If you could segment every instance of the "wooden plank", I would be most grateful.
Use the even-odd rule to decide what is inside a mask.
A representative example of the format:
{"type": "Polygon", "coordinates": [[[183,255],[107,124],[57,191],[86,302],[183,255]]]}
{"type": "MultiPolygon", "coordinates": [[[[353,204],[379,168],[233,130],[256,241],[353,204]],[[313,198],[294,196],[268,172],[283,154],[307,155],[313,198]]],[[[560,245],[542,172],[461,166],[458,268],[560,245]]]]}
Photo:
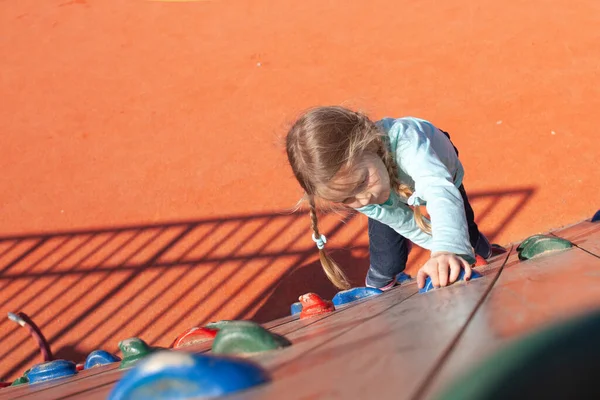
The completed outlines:
{"type": "MultiPolygon", "coordinates": [[[[261,325],[272,332],[285,336],[290,340],[290,335],[307,328],[320,320],[331,316],[333,314],[324,314],[307,319],[300,319],[298,315],[284,317],[261,325]]],[[[211,350],[212,340],[210,341],[186,347],[180,350],[197,353],[208,352],[211,350]]],[[[335,309],[337,312],[356,306],[370,299],[362,299],[364,300],[357,301],[340,308],[335,309]]]]}
{"type": "MultiPolygon", "coordinates": [[[[391,398],[406,399],[411,398],[429,372],[433,368],[468,320],[476,306],[492,285],[501,268],[490,268],[481,279],[424,294],[415,295],[398,304],[392,304],[381,312],[369,318],[362,318],[361,323],[341,332],[338,336],[323,342],[286,364],[271,369],[274,379],[272,384],[253,390],[233,398],[258,399],[343,398],[391,398]]],[[[322,320],[322,325],[328,325],[327,320],[322,320]]]]}
{"type": "Polygon", "coordinates": [[[579,223],[555,230],[551,232],[553,234],[559,237],[572,241],[576,243],[580,241],[584,237],[591,233],[597,232],[600,228],[600,222],[592,223],[590,219],[579,223]]]}
{"type": "MultiPolygon", "coordinates": [[[[293,364],[295,360],[302,357],[308,352],[344,334],[397,304],[401,303],[417,293],[418,289],[415,285],[404,287],[399,287],[374,298],[363,301],[352,307],[348,307],[327,315],[315,321],[303,329],[296,330],[285,336],[293,342],[293,346],[278,352],[272,352],[256,355],[253,359],[265,367],[272,373],[285,366],[293,364]]],[[[312,318],[305,321],[310,322],[312,318]]]]}
{"type": "MultiPolygon", "coordinates": [[[[307,324],[306,329],[298,329],[287,336],[294,344],[290,347],[276,351],[264,353],[249,357],[272,372],[283,365],[293,364],[294,360],[302,356],[312,349],[337,337],[352,329],[353,327],[362,323],[363,319],[356,317],[367,315],[373,316],[373,313],[380,312],[401,302],[415,294],[417,290],[416,286],[412,285],[408,288],[400,287],[368,301],[357,302],[356,306],[346,308],[322,317],[300,320],[307,324]],[[324,321],[330,322],[323,327],[324,321]],[[354,314],[350,313],[351,310],[355,310],[354,314]],[[333,326],[328,330],[328,325],[333,326]]],[[[119,377],[115,377],[112,382],[104,380],[84,385],[56,388],[55,396],[63,398],[76,398],[89,399],[88,394],[92,393],[99,398],[106,398],[112,387],[119,377]]]]}
{"type": "MultiPolygon", "coordinates": [[[[308,319],[299,320],[296,316],[293,320],[275,326],[272,331],[282,334],[287,333],[296,334],[286,336],[295,343],[291,348],[278,351],[261,354],[263,358],[262,363],[268,364],[277,358],[278,363],[273,365],[279,365],[279,363],[289,361],[301,354],[312,346],[317,345],[319,341],[314,341],[308,344],[305,339],[304,343],[298,344],[298,341],[302,342],[302,339],[298,340],[298,332],[317,323],[321,320],[335,315],[339,315],[353,307],[362,305],[371,311],[374,306],[366,301],[360,301],[351,307],[347,307],[335,313],[329,314],[308,319]],[[281,355],[285,352],[285,356],[281,355]]],[[[107,380],[104,379],[73,384],[68,385],[68,382],[53,386],[54,391],[43,395],[52,396],[66,396],[88,398],[89,392],[98,393],[99,397],[105,398],[121,375],[111,375],[111,379],[107,380]]],[[[415,286],[407,292],[404,288],[392,290],[389,294],[394,294],[394,297],[388,301],[397,302],[417,292],[415,286]]],[[[205,352],[210,350],[211,342],[206,342],[197,345],[184,348],[180,351],[197,352],[205,352]]],[[[319,339],[326,340],[330,336],[322,334],[318,327],[306,332],[304,336],[321,334],[319,339]]],[[[339,323],[344,323],[348,318],[341,317],[339,323]]],[[[329,335],[339,334],[339,332],[331,331],[329,335]]]]}
{"type": "MultiPolygon", "coordinates": [[[[306,328],[314,324],[321,319],[331,316],[325,313],[324,315],[315,317],[308,319],[300,319],[298,315],[290,315],[262,324],[263,327],[275,333],[286,336],[306,328]]],[[[197,353],[209,352],[211,350],[212,340],[195,345],[189,346],[181,350],[197,353]]],[[[497,268],[503,261],[505,257],[503,254],[490,259],[488,266],[478,267],[477,270],[481,272],[497,268]]],[[[339,311],[360,305],[363,302],[371,300],[373,298],[368,298],[337,308],[338,312],[339,311]]],[[[416,279],[404,282],[401,287],[404,288],[409,287],[416,286],[416,279]]],[[[298,339],[298,334],[293,336],[298,339]]],[[[398,290],[398,287],[393,290],[398,290]]],[[[417,290],[413,287],[413,290],[417,290]]]]}
{"type": "Polygon", "coordinates": [[[77,393],[60,398],[62,399],[74,399],[97,400],[106,400],[108,395],[114,386],[114,384],[110,384],[107,389],[107,386],[103,386],[88,390],[82,393],[77,393]]]}
{"type": "Polygon", "coordinates": [[[478,311],[446,363],[442,367],[439,374],[428,389],[426,397],[432,396],[477,363],[497,350],[507,342],[548,324],[600,306],[600,259],[579,249],[575,248],[554,255],[522,262],[511,268],[505,268],[489,295],[478,311]]]}
{"type": "Polygon", "coordinates": [[[121,377],[125,371],[116,369],[93,377],[93,379],[88,379],[77,382],[73,382],[62,384],[48,388],[47,390],[37,391],[19,398],[20,399],[52,400],[75,396],[75,398],[87,399],[89,397],[85,394],[91,390],[101,388],[109,388],[105,391],[104,398],[105,398],[111,388],[121,377]]]}
{"type": "MultiPolygon", "coordinates": [[[[325,315],[305,320],[301,320],[296,317],[290,320],[285,320],[280,324],[270,330],[276,333],[284,335],[290,339],[302,339],[304,335],[310,336],[312,330],[317,329],[324,324],[330,324],[329,320],[319,324],[309,330],[306,329],[321,319],[331,316],[326,314],[325,315]]],[[[404,283],[399,287],[394,288],[393,290],[383,295],[376,297],[364,299],[339,308],[338,311],[346,310],[352,307],[355,307],[367,302],[366,309],[360,311],[371,314],[378,311],[380,306],[386,306],[386,302],[380,303],[372,301],[390,293],[394,293],[398,290],[409,290],[415,293],[419,290],[416,285],[416,280],[412,280],[404,283]]],[[[500,255],[491,259],[488,265],[476,268],[477,271],[483,274],[497,269],[506,261],[506,255],[500,255]]],[[[514,260],[518,261],[515,255],[514,260]]],[[[262,326],[269,327],[266,324],[262,326]]]]}
{"type": "Polygon", "coordinates": [[[553,235],[569,240],[575,244],[576,246],[589,252],[600,258],[600,222],[593,223],[586,221],[571,227],[552,232],[553,235]]]}
{"type": "Polygon", "coordinates": [[[34,393],[38,393],[53,387],[79,382],[85,379],[93,379],[94,377],[118,368],[119,363],[115,363],[97,367],[87,370],[80,371],[76,375],[63,379],[31,385],[22,385],[15,387],[11,387],[0,390],[0,399],[17,399],[34,393]]]}

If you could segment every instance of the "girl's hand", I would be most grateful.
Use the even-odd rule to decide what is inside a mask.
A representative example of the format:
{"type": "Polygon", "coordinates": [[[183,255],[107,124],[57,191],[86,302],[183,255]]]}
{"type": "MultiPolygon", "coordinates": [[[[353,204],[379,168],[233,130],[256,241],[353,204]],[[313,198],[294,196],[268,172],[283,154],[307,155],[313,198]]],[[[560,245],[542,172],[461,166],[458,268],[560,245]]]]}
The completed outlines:
{"type": "Polygon", "coordinates": [[[432,253],[431,258],[418,270],[417,279],[418,287],[422,289],[425,285],[426,277],[429,276],[434,287],[445,286],[456,281],[459,275],[461,268],[464,268],[465,272],[464,280],[469,280],[471,276],[471,268],[468,262],[452,253],[444,252],[432,253]]]}

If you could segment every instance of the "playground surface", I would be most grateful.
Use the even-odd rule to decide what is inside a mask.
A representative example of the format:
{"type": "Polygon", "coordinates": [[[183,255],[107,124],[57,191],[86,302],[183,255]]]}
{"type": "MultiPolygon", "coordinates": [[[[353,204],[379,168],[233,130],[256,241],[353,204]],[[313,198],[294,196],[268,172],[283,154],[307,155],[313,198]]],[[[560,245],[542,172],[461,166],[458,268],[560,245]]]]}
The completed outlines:
{"type": "MultiPolygon", "coordinates": [[[[597,165],[600,88],[600,4],[594,1],[468,2],[403,1],[335,2],[198,1],[192,2],[63,0],[40,2],[24,0],[0,4],[0,78],[2,143],[0,150],[0,315],[23,310],[41,327],[57,357],[80,361],[97,347],[116,353],[118,341],[137,335],[153,345],[167,346],[183,329],[222,319],[252,319],[265,323],[289,313],[289,305],[305,292],[316,292],[329,299],[336,291],[321,273],[306,214],[290,211],[301,195],[278,141],[299,111],[317,104],[343,104],[366,111],[373,117],[412,115],[427,119],[451,134],[466,169],[465,183],[481,229],[495,242],[504,244],[589,218],[598,208],[599,169],[597,165]]],[[[357,287],[361,286],[368,263],[366,221],[362,216],[327,215],[321,222],[329,244],[357,287]]],[[[37,348],[23,329],[7,319],[0,320],[0,379],[12,380],[40,359],[37,348]]],[[[414,272],[425,254],[415,251],[409,272],[414,272]]]]}

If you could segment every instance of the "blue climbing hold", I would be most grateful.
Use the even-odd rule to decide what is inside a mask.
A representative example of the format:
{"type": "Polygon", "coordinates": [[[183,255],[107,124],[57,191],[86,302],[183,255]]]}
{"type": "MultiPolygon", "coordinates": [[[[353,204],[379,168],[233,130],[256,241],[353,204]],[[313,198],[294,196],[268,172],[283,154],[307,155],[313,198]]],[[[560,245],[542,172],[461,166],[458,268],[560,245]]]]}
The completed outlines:
{"type": "Polygon", "coordinates": [[[94,367],[121,361],[119,357],[112,354],[106,351],[102,350],[96,350],[91,352],[86,359],[84,366],[84,369],[88,369],[94,367]]]}
{"type": "MultiPolygon", "coordinates": [[[[434,289],[435,289],[432,284],[430,277],[426,278],[425,286],[421,289],[420,288],[419,293],[425,293],[434,289]]],[[[474,270],[472,270],[471,276],[471,280],[476,279],[481,277],[482,275],[474,270]]],[[[464,269],[461,269],[461,271],[456,282],[464,280],[464,269]]]]}
{"type": "Polygon", "coordinates": [[[107,400],[139,399],[152,400],[173,400],[195,398],[210,398],[227,395],[265,383],[270,380],[268,374],[258,365],[248,360],[205,354],[194,354],[182,352],[166,351],[158,351],[141,361],[116,384],[107,400]]]}
{"type": "Polygon", "coordinates": [[[377,295],[383,293],[380,289],[367,287],[358,287],[347,290],[338,292],[333,298],[332,301],[335,306],[340,306],[346,304],[365,298],[377,295]]]}
{"type": "Polygon", "coordinates": [[[302,303],[300,302],[296,302],[291,305],[291,315],[295,315],[300,313],[302,310],[302,303]]]}
{"type": "Polygon", "coordinates": [[[64,360],[56,360],[48,362],[38,364],[31,368],[27,376],[30,384],[52,380],[77,374],[75,362],[64,360]]]}
{"type": "Polygon", "coordinates": [[[407,274],[403,272],[402,272],[396,275],[396,277],[397,283],[400,284],[404,282],[411,281],[413,278],[407,274]]]}
{"type": "Polygon", "coordinates": [[[598,210],[592,218],[591,222],[596,222],[600,221],[600,210],[598,210]]]}

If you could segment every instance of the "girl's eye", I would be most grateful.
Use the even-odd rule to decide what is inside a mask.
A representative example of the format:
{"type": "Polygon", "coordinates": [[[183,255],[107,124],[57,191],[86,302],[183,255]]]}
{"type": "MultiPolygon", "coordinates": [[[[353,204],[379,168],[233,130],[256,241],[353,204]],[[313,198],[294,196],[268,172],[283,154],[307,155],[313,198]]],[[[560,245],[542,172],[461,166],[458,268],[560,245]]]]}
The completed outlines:
{"type": "Polygon", "coordinates": [[[355,197],[349,197],[351,198],[347,198],[342,201],[342,203],[348,205],[354,202],[355,201],[355,197]]]}

